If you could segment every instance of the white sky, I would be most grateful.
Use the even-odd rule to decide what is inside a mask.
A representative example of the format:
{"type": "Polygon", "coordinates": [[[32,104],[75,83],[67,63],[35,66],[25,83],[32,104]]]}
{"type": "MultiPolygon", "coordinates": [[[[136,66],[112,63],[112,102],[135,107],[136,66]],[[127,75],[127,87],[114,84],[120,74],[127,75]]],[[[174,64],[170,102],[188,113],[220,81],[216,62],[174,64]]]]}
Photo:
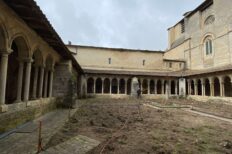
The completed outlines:
{"type": "Polygon", "coordinates": [[[205,0],[35,0],[45,14],[55,29],[66,44],[70,41],[74,44],[96,46],[113,47],[137,49],[160,50],[165,50],[167,47],[167,28],[172,26],[181,19],[183,14],[188,11],[192,10],[202,3],[205,0]]]}

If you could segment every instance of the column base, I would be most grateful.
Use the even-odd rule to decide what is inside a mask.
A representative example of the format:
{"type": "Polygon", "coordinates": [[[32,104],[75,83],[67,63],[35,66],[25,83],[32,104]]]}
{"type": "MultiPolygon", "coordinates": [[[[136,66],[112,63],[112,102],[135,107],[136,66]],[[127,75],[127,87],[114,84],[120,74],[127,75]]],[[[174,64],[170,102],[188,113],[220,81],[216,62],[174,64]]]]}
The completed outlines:
{"type": "Polygon", "coordinates": [[[8,111],[8,106],[6,105],[0,105],[0,113],[3,113],[8,111]]]}

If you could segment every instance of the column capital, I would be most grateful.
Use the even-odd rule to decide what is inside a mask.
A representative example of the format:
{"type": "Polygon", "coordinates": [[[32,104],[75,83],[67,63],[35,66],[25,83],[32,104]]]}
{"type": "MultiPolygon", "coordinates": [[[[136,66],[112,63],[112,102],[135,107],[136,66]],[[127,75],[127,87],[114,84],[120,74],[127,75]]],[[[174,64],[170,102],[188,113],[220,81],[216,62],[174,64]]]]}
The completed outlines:
{"type": "Polygon", "coordinates": [[[4,50],[0,49],[0,55],[8,55],[12,53],[14,51],[11,49],[4,50]]]}

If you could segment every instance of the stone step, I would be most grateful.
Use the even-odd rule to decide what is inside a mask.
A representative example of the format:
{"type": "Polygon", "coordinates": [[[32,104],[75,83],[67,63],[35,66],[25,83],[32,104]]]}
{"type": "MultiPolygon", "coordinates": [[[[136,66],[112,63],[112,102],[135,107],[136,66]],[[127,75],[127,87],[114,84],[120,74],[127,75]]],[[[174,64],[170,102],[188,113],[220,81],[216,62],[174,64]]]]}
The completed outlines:
{"type": "Polygon", "coordinates": [[[79,135],[71,139],[56,146],[50,148],[45,151],[42,152],[42,154],[50,154],[54,153],[65,154],[69,153],[76,154],[84,154],[91,150],[92,149],[100,144],[100,142],[96,140],[87,137],[85,136],[79,135]]]}

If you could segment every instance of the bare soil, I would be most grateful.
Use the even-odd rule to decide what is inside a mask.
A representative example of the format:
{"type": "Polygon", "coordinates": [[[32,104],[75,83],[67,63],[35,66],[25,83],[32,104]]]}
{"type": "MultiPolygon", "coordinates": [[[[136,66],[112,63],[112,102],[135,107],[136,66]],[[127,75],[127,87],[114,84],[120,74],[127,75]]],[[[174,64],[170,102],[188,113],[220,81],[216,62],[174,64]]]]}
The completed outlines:
{"type": "Polygon", "coordinates": [[[193,106],[193,109],[199,111],[211,114],[222,117],[232,119],[232,103],[224,102],[220,100],[212,100],[205,102],[201,102],[189,99],[190,100],[185,99],[177,100],[179,99],[175,99],[165,100],[160,99],[156,100],[152,100],[152,101],[160,103],[162,105],[167,105],[171,106],[180,105],[189,105],[193,106]]]}
{"type": "Polygon", "coordinates": [[[228,123],[192,114],[179,109],[158,110],[140,105],[144,101],[120,99],[90,99],[88,100],[82,100],[79,105],[79,109],[75,114],[56,135],[54,135],[46,147],[50,147],[65,141],[70,138],[80,134],[103,142],[99,146],[88,153],[91,154],[97,154],[101,153],[108,154],[141,154],[156,153],[160,154],[179,153],[183,154],[194,153],[223,153],[232,154],[232,125],[228,123]]]}

